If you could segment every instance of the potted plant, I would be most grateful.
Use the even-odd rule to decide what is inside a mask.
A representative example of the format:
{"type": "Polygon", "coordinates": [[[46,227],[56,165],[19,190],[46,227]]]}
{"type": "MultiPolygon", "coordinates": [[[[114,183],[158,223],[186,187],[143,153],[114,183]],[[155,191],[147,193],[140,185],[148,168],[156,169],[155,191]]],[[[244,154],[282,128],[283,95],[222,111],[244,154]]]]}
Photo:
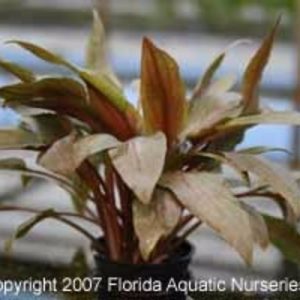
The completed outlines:
{"type": "MultiPolygon", "coordinates": [[[[260,108],[257,94],[259,82],[269,58],[279,21],[275,25],[249,63],[244,74],[240,94],[230,91],[233,82],[229,77],[214,81],[214,75],[226,56],[224,51],[211,64],[191,95],[187,96],[177,65],[172,57],[157,47],[147,38],[143,39],[141,66],[139,104],[136,108],[125,98],[119,81],[106,63],[102,24],[96,13],[88,50],[88,69],[79,68],[58,55],[31,43],[20,41],[11,41],[46,61],[69,69],[76,77],[38,77],[29,70],[10,62],[1,61],[1,66],[17,77],[21,81],[0,88],[3,105],[27,113],[18,128],[0,131],[1,149],[19,149],[36,152],[36,165],[30,166],[21,158],[9,158],[0,161],[0,169],[19,172],[27,178],[36,176],[49,179],[56,182],[71,194],[76,212],[72,213],[61,213],[53,208],[38,213],[30,220],[19,227],[13,238],[18,239],[25,235],[37,224],[47,218],[52,218],[67,224],[80,232],[92,242],[99,273],[107,282],[111,276],[123,279],[160,280],[165,286],[172,277],[176,281],[189,279],[188,269],[192,248],[186,239],[200,224],[205,223],[212,228],[237,251],[248,265],[252,264],[253,250],[256,243],[264,249],[272,242],[290,259],[299,263],[299,237],[295,225],[300,215],[299,189],[293,177],[263,160],[258,155],[270,150],[262,147],[240,150],[234,149],[243,139],[245,131],[255,125],[263,123],[275,123],[300,124],[300,114],[296,112],[276,112],[260,108]],[[283,213],[282,219],[260,213],[245,200],[252,197],[268,197],[279,205],[283,213]],[[86,220],[99,228],[99,236],[94,236],[75,218],[86,220]],[[226,165],[236,170],[239,180],[232,181],[227,172],[222,172],[222,165],[226,165]]],[[[184,295],[163,289],[155,293],[117,294],[116,298],[161,299],[183,299],[184,295]]],[[[2,204],[1,211],[26,209],[2,204]]],[[[100,291],[104,299],[109,299],[105,287],[100,291]]]]}

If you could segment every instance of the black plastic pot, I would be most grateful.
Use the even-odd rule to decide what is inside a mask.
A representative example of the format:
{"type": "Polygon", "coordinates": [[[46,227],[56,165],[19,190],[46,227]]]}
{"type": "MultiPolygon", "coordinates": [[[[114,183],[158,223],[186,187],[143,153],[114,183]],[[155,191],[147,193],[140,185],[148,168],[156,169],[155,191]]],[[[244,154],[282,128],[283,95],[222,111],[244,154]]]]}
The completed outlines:
{"type": "Polygon", "coordinates": [[[113,262],[109,260],[103,255],[99,253],[95,254],[95,259],[97,268],[96,275],[102,278],[101,284],[99,290],[99,299],[104,300],[118,299],[119,300],[143,299],[154,300],[182,300],[186,299],[186,295],[182,292],[180,292],[173,287],[182,281],[186,281],[190,279],[190,274],[188,269],[194,250],[193,246],[189,242],[184,242],[170,258],[161,264],[140,264],[136,265],[113,262]]]}

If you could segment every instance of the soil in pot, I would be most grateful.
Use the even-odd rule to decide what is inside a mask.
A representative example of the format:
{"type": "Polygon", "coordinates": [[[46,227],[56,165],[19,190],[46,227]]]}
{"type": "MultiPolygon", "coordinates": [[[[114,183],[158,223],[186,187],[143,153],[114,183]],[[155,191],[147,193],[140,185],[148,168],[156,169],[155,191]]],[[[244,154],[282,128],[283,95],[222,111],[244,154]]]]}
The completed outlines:
{"type": "Polygon", "coordinates": [[[193,253],[193,247],[189,242],[184,242],[170,258],[160,264],[128,264],[113,262],[106,258],[103,254],[99,253],[95,254],[96,267],[97,265],[96,275],[102,279],[99,290],[99,299],[104,300],[111,300],[116,299],[121,300],[142,299],[161,300],[182,300],[186,299],[186,295],[176,289],[179,282],[190,280],[190,273],[188,269],[193,253]]]}

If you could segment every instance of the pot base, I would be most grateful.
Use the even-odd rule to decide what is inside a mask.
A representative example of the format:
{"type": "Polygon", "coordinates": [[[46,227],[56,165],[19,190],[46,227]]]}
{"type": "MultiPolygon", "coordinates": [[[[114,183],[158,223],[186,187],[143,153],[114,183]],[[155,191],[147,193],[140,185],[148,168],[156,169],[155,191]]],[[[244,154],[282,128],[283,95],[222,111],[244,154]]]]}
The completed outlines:
{"type": "Polygon", "coordinates": [[[96,273],[102,280],[99,291],[99,300],[132,300],[136,299],[143,300],[185,300],[186,296],[183,292],[179,292],[173,287],[182,281],[187,281],[191,278],[188,269],[193,251],[193,248],[190,243],[184,242],[174,254],[167,260],[160,264],[127,264],[110,261],[105,256],[100,253],[95,255],[95,259],[97,267],[96,273]]]}

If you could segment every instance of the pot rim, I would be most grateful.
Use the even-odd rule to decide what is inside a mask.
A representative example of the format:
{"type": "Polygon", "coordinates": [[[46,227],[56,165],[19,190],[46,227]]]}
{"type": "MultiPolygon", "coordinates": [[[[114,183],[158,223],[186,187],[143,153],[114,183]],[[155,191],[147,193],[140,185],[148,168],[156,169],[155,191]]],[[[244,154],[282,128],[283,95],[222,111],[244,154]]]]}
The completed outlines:
{"type": "MultiPolygon", "coordinates": [[[[152,268],[156,268],[159,266],[164,266],[173,265],[177,264],[181,262],[187,262],[191,261],[193,255],[194,255],[195,251],[195,247],[190,241],[186,240],[180,245],[181,248],[185,247],[187,249],[180,250],[184,253],[177,253],[175,254],[170,258],[160,263],[140,263],[136,264],[123,262],[114,261],[109,259],[103,254],[99,252],[95,251],[94,254],[95,261],[100,260],[108,262],[111,264],[120,266],[129,267],[134,267],[138,268],[143,267],[152,268]]],[[[103,237],[99,238],[100,241],[104,241],[103,237]]]]}

